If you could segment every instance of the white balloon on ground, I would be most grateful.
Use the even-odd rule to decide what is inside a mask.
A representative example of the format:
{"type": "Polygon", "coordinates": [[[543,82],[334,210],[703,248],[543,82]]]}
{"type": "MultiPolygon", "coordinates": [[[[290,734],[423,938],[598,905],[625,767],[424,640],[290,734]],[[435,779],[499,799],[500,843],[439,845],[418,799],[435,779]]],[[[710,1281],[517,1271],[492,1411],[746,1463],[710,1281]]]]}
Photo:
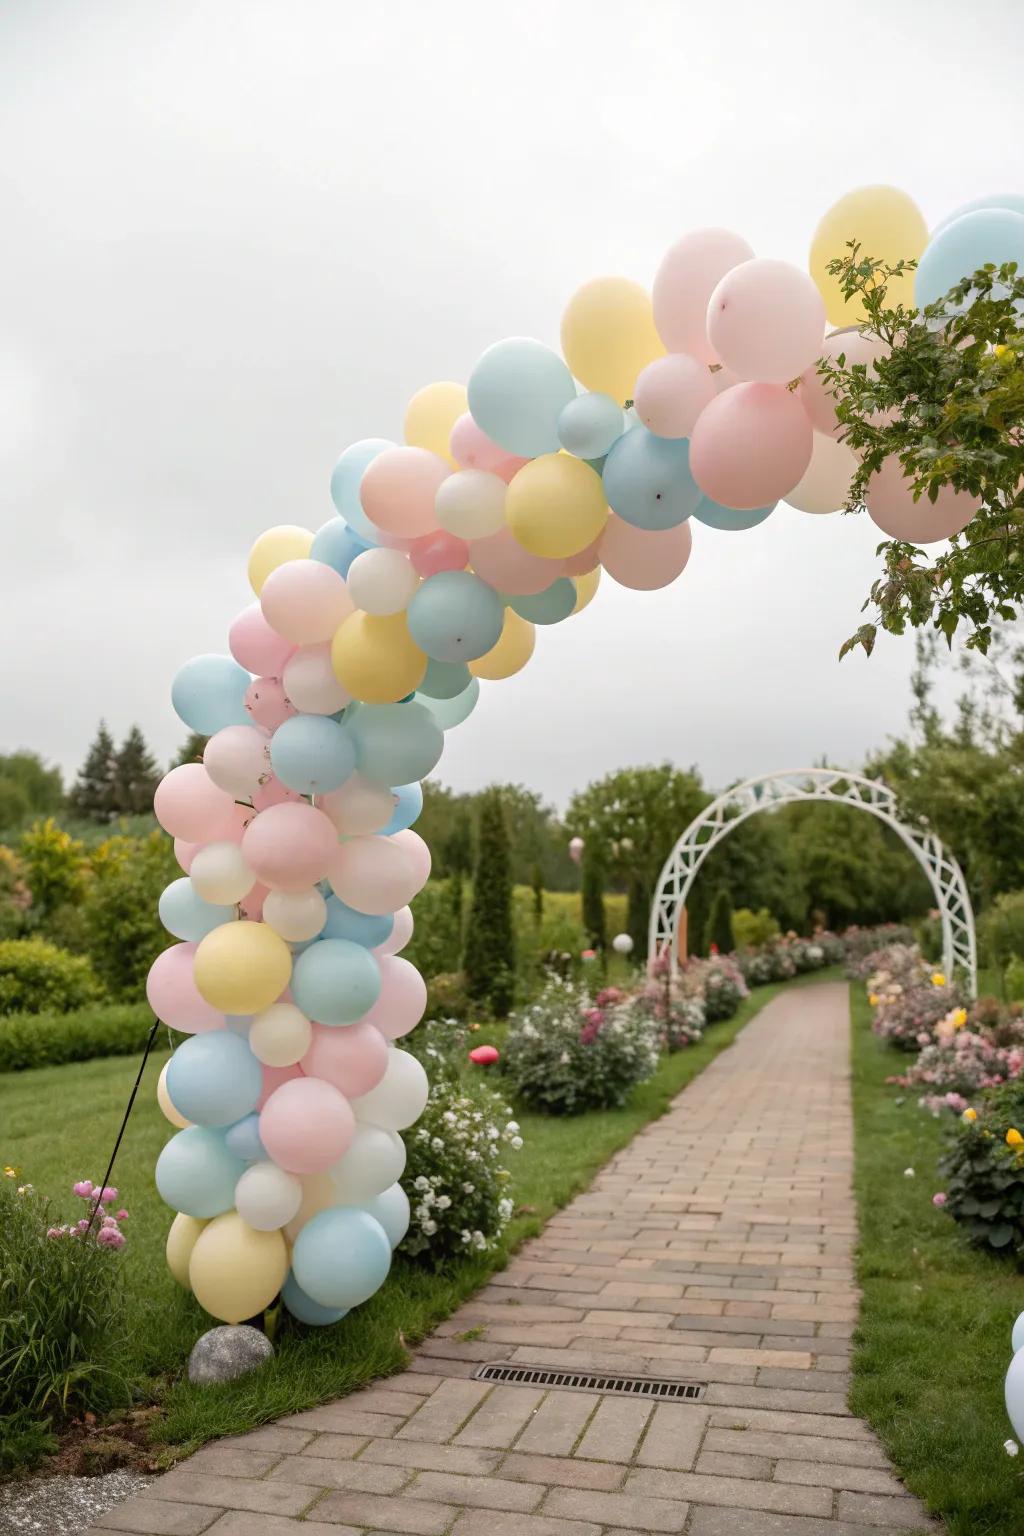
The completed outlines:
{"type": "Polygon", "coordinates": [[[388,616],[404,610],[419,586],[419,577],[406,554],[401,550],[386,548],[371,548],[357,555],[349,568],[346,580],[349,592],[358,610],[376,616],[388,616]]]}
{"type": "Polygon", "coordinates": [[[1015,1353],[1007,1372],[1004,1389],[1007,1412],[1018,1440],[1024,1441],[1024,1348],[1015,1353]]]}
{"type": "Polygon", "coordinates": [[[429,1083],[424,1069],[418,1059],[405,1050],[392,1047],[386,1072],[380,1083],[368,1093],[351,1101],[351,1107],[359,1123],[368,1123],[399,1132],[414,1124],[425,1108],[429,1091],[429,1083]]]}
{"type": "Polygon", "coordinates": [[[831,436],[815,431],[810,462],[801,480],[783,499],[795,509],[810,514],[825,514],[835,512],[845,505],[851,480],[857,468],[857,461],[851,449],[831,436]]]}
{"type": "Polygon", "coordinates": [[[282,680],[285,696],[298,712],[316,714],[335,714],[352,702],[351,696],[338,679],[332,666],[330,642],[298,648],[284,665],[282,680]]]}
{"type": "Polygon", "coordinates": [[[356,772],[339,789],[318,798],[318,806],[329,818],[341,834],[347,837],[365,836],[380,832],[391,820],[396,804],[396,797],[391,789],[356,772]]]}
{"type": "Polygon", "coordinates": [[[326,903],[322,894],[315,886],[301,892],[270,891],[263,902],[262,921],[286,941],[297,943],[311,940],[321,933],[327,918],[326,903]]]}
{"type": "Polygon", "coordinates": [[[275,1003],[254,1018],[248,1032],[249,1046],[259,1061],[267,1066],[280,1067],[291,1066],[300,1061],[310,1048],[313,1034],[311,1022],[295,1004],[283,1001],[275,1003]]]}
{"type": "Polygon", "coordinates": [[[401,1243],[409,1228],[411,1217],[410,1202],[402,1186],[396,1182],[372,1199],[365,1203],[363,1208],[379,1222],[386,1232],[393,1250],[401,1243]]]}
{"type": "Polygon", "coordinates": [[[406,1163],[406,1147],[397,1132],[371,1123],[359,1123],[353,1141],[346,1153],[329,1171],[339,1204],[361,1205],[402,1177],[406,1163]]]}
{"type": "Polygon", "coordinates": [[[239,1215],[252,1227],[261,1231],[272,1231],[283,1227],[295,1217],[302,1203],[303,1191],[301,1181],[269,1160],[252,1164],[238,1180],[235,1190],[235,1204],[239,1215]]]}
{"type": "Polygon", "coordinates": [[[1016,1354],[1019,1349],[1024,1348],[1024,1311],[1017,1318],[1014,1323],[1011,1336],[1011,1345],[1012,1351],[1016,1354]]]}
{"type": "Polygon", "coordinates": [[[189,868],[189,876],[198,896],[210,903],[238,904],[251,891],[256,882],[256,877],[237,844],[225,841],[216,841],[199,848],[192,857],[189,868]]]}

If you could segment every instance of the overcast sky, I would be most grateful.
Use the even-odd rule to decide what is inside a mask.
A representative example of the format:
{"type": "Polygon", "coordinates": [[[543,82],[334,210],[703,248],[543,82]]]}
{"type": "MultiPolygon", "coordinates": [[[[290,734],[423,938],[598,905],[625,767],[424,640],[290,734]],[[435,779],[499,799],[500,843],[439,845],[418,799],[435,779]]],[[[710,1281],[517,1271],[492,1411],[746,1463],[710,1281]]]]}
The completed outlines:
{"type": "MultiPolygon", "coordinates": [[[[684,3],[680,0],[375,0],[30,0],[7,0],[0,8],[0,512],[3,530],[1,747],[31,746],[73,771],[102,713],[119,736],[136,720],[164,759],[186,734],[169,706],[170,677],[192,653],[225,649],[227,623],[250,598],[244,572],[251,539],[277,521],[318,527],[331,513],[327,481],[339,450],[364,435],[399,437],[406,399],[429,380],[465,377],[486,344],[517,333],[556,343],[562,305],[587,277],[620,272],[649,284],[665,247],[688,229],[718,222],[742,231],[758,252],[803,264],[816,219],[837,196],[863,182],[890,181],[911,191],[931,222],[978,193],[1021,189],[1023,8],[1016,0],[889,0],[684,3]]],[[[759,529],[729,536],[696,525],[689,569],[663,593],[633,594],[607,581],[585,615],[544,633],[525,673],[487,688],[474,717],[450,737],[439,775],[456,787],[522,779],[555,800],[614,766],[665,759],[698,764],[711,784],[821,758],[853,765],[905,721],[912,642],[883,638],[873,658],[835,661],[870,583],[878,534],[862,517],[813,518],[782,507],[759,529]]]]}

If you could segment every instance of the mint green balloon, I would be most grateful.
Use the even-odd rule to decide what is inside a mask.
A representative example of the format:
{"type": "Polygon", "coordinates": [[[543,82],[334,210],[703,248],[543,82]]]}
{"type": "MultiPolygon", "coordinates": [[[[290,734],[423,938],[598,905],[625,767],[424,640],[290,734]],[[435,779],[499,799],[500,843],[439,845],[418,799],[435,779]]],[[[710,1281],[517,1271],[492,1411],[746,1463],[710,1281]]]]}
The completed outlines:
{"type": "Polygon", "coordinates": [[[359,772],[390,787],[396,784],[408,784],[428,776],[442,756],[444,741],[442,729],[423,701],[381,705],[361,704],[357,710],[350,707],[346,712],[346,724],[356,748],[356,765],[359,772]]]}
{"type": "Polygon", "coordinates": [[[561,577],[540,593],[509,598],[509,606],[521,617],[535,624],[546,625],[556,624],[569,616],[574,610],[578,595],[575,585],[569,578],[561,577]]]}
{"type": "Polygon", "coordinates": [[[468,571],[444,571],[427,578],[414,594],[407,608],[408,631],[412,639],[428,657],[444,662],[468,662],[479,658],[492,649],[500,637],[504,616],[502,601],[492,587],[478,576],[468,571]]]}
{"type": "Polygon", "coordinates": [[[426,695],[434,699],[450,699],[461,693],[469,686],[471,675],[467,664],[463,662],[442,662],[430,658],[425,676],[417,691],[421,695],[426,695]]]}
{"type": "Polygon", "coordinates": [[[450,699],[436,699],[425,695],[420,701],[430,712],[442,731],[446,731],[462,723],[474,709],[479,699],[480,687],[479,679],[472,677],[469,686],[460,694],[450,699]]]}

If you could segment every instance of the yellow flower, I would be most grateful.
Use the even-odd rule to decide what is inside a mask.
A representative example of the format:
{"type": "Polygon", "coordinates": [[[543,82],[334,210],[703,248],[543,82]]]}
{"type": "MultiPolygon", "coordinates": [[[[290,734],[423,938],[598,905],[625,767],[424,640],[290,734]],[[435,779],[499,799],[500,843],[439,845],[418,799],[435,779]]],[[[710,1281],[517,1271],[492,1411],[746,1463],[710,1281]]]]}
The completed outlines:
{"type": "Polygon", "coordinates": [[[12,1179],[17,1177],[19,1170],[12,1166],[8,1165],[3,1168],[4,1176],[12,1179]]]}
{"type": "Polygon", "coordinates": [[[1020,1131],[1015,1128],[1010,1128],[1006,1134],[1005,1141],[1008,1146],[1017,1147],[1024,1146],[1024,1136],[1021,1135],[1020,1131]]]}
{"type": "Polygon", "coordinates": [[[961,1117],[964,1122],[973,1123],[977,1118],[977,1111],[970,1107],[964,1110],[961,1117]]]}
{"type": "Polygon", "coordinates": [[[934,987],[942,987],[946,985],[946,976],[940,971],[935,971],[931,977],[931,982],[934,987]]]}
{"type": "Polygon", "coordinates": [[[868,999],[870,1006],[878,1006],[880,999],[876,993],[870,993],[868,999]]]}
{"type": "Polygon", "coordinates": [[[961,1029],[967,1024],[967,1014],[966,1010],[962,1008],[957,1008],[952,1015],[952,1024],[954,1029],[961,1029]]]}

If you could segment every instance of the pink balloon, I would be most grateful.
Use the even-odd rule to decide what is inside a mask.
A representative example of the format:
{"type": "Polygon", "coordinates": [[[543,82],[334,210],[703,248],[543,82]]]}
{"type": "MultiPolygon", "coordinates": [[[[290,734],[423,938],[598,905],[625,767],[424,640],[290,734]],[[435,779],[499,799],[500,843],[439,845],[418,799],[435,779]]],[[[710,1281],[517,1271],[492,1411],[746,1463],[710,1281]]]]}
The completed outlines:
{"type": "Polygon", "coordinates": [[[435,531],[438,527],[435,511],[435,499],[438,487],[451,472],[449,464],[438,455],[419,447],[404,446],[387,449],[376,456],[365,469],[360,485],[360,500],[367,517],[385,532],[408,538],[415,538],[435,531]]]}
{"type": "Polygon", "coordinates": [[[747,511],[775,503],[799,482],[810,461],[813,439],[812,425],[797,396],[781,384],[741,383],[717,396],[700,415],[692,435],[689,463],[694,480],[707,497],[726,507],[747,511]]]}
{"type": "Polygon", "coordinates": [[[424,839],[412,829],[405,829],[391,835],[388,840],[403,851],[407,857],[420,884],[420,890],[425,885],[430,876],[432,860],[430,850],[424,839]]]}
{"type": "Polygon", "coordinates": [[[498,474],[507,481],[529,460],[509,453],[485,434],[469,413],[464,413],[454,424],[450,438],[450,452],[462,468],[474,468],[498,474]]]}
{"type": "Polygon", "coordinates": [[[641,421],[652,433],[665,438],[680,438],[689,436],[700,413],[717,394],[714,379],[707,365],[686,354],[672,353],[653,361],[638,376],[635,387],[634,405],[641,421]]]}
{"type": "Polygon", "coordinates": [[[600,562],[599,550],[600,542],[600,537],[584,550],[575,555],[566,558],[561,562],[563,575],[574,577],[588,574],[595,569],[600,562]]]}
{"type": "Polygon", "coordinates": [[[314,1023],[312,1044],[302,1060],[303,1070],[308,1077],[325,1080],[350,1099],[371,1091],[383,1079],[388,1063],[388,1049],[384,1036],[367,1020],[343,1027],[328,1027],[314,1023]]]}
{"type": "Polygon", "coordinates": [[[284,1067],[274,1067],[263,1065],[262,1070],[263,1088],[256,1109],[261,1111],[274,1092],[284,1084],[304,1077],[301,1067],[297,1064],[292,1064],[284,1067]]]}
{"type": "Polygon", "coordinates": [[[287,697],[280,676],[261,676],[254,679],[246,692],[244,701],[246,709],[255,724],[271,734],[288,718],[299,712],[287,697]]]}
{"type": "Polygon", "coordinates": [[[413,543],[410,553],[411,564],[420,576],[427,577],[448,570],[463,570],[469,562],[469,544],[464,540],[443,530],[421,537],[413,543]]]}
{"type": "Polygon", "coordinates": [[[261,812],[274,806],[289,803],[304,803],[302,793],[285,786],[275,775],[271,774],[252,792],[252,801],[255,811],[261,812]]]}
{"type": "Polygon", "coordinates": [[[261,1110],[259,1122],[259,1137],[269,1157],[288,1172],[303,1174],[322,1172],[338,1160],[348,1148],[355,1134],[355,1117],[347,1099],[330,1083],[319,1078],[304,1077],[285,1083],[271,1094],[261,1110]]]}
{"type": "Polygon", "coordinates": [[[209,1004],[200,994],[195,984],[193,969],[197,943],[176,944],[159,954],[149,970],[146,986],[147,999],[153,1012],[160,1021],[169,1027],[185,1033],[198,1033],[224,1027],[224,1015],[209,1004]]]}
{"type": "Polygon", "coordinates": [[[269,735],[256,726],[232,725],[221,729],[207,741],[203,754],[203,765],[212,781],[233,797],[253,794],[261,779],[269,773],[269,735]]]}
{"type": "Polygon", "coordinates": [[[823,298],[809,274],[787,262],[758,257],[734,267],[721,279],[710,298],[707,315],[707,333],[711,345],[724,364],[743,379],[783,384],[801,375],[821,354],[826,318],[823,298]]]}
{"type": "Polygon", "coordinates": [[[496,534],[470,542],[470,561],[475,572],[486,582],[500,592],[510,595],[533,595],[543,590],[562,574],[563,562],[559,560],[550,560],[531,554],[520,546],[507,526],[496,534]]]}
{"type": "Polygon", "coordinates": [[[373,1026],[386,1040],[395,1040],[408,1034],[423,1018],[427,1005],[427,986],[417,968],[408,961],[398,956],[385,956],[380,961],[382,988],[380,996],[362,1022],[373,1026]]]}
{"type": "Polygon", "coordinates": [[[294,646],[271,628],[264,616],[260,602],[256,602],[242,611],[232,623],[228,636],[230,652],[242,666],[256,675],[280,675],[286,661],[294,650],[294,646]]]}
{"type": "Polygon", "coordinates": [[[241,844],[244,857],[259,880],[274,891],[303,892],[326,876],[338,848],[338,835],[329,818],[321,811],[305,803],[274,805],[259,813],[246,829],[241,844]]]}
{"type": "MultiPolygon", "coordinates": [[[[888,354],[889,349],[881,339],[867,337],[855,329],[833,333],[825,338],[820,349],[820,356],[834,362],[842,355],[847,369],[862,363],[868,370],[880,358],[888,354]]],[[[842,431],[835,412],[835,401],[813,363],[803,374],[798,393],[815,429],[837,438],[842,431]]],[[[871,413],[872,423],[882,425],[890,421],[895,413],[891,410],[871,413]]]]}
{"type": "Polygon", "coordinates": [[[296,644],[308,645],[330,640],[339,626],[355,609],[345,581],[333,567],[315,559],[297,559],[286,562],[271,572],[261,589],[260,600],[264,616],[272,628],[296,644]]]}
{"type": "Polygon", "coordinates": [[[186,874],[190,872],[193,859],[203,844],[196,842],[189,842],[179,838],[174,838],[174,854],[179,866],[186,874]]]}
{"type": "Polygon", "coordinates": [[[258,922],[262,920],[264,900],[269,893],[269,888],[257,882],[239,903],[239,911],[242,918],[251,921],[258,922]]]}
{"type": "Polygon", "coordinates": [[[347,839],[337,846],[328,873],[332,888],[339,899],[358,912],[373,915],[390,914],[411,900],[423,884],[407,853],[396,838],[370,835],[347,839]]]}
{"type": "Polygon", "coordinates": [[[201,764],[185,764],[170,771],[160,782],[154,796],[154,812],[159,823],[172,836],[187,841],[200,843],[231,835],[237,822],[233,797],[215,784],[201,764]]]}
{"type": "Polygon", "coordinates": [[[610,576],[621,585],[636,590],[655,590],[669,585],[683,570],[691,554],[692,538],[689,520],[663,531],[642,530],[611,513],[600,541],[601,562],[610,576]]]}
{"type": "Polygon", "coordinates": [[[405,947],[411,939],[414,929],[414,919],[409,906],[405,906],[395,913],[393,929],[387,940],[372,949],[372,953],[382,957],[395,955],[405,947]]]}
{"type": "Polygon", "coordinates": [[[916,503],[913,498],[912,481],[905,476],[898,458],[891,455],[869,481],[866,502],[871,520],[889,537],[917,544],[928,544],[948,539],[965,528],[979,508],[981,501],[967,493],[957,492],[948,486],[941,489],[933,504],[924,493],[916,503]]]}
{"type": "Polygon", "coordinates": [[[706,332],[707,305],[714,289],[729,270],[754,256],[753,250],[740,236],[719,227],[692,231],[672,246],[659,267],[652,290],[654,321],[660,337],[669,351],[686,353],[703,363],[718,361],[706,332]]]}

